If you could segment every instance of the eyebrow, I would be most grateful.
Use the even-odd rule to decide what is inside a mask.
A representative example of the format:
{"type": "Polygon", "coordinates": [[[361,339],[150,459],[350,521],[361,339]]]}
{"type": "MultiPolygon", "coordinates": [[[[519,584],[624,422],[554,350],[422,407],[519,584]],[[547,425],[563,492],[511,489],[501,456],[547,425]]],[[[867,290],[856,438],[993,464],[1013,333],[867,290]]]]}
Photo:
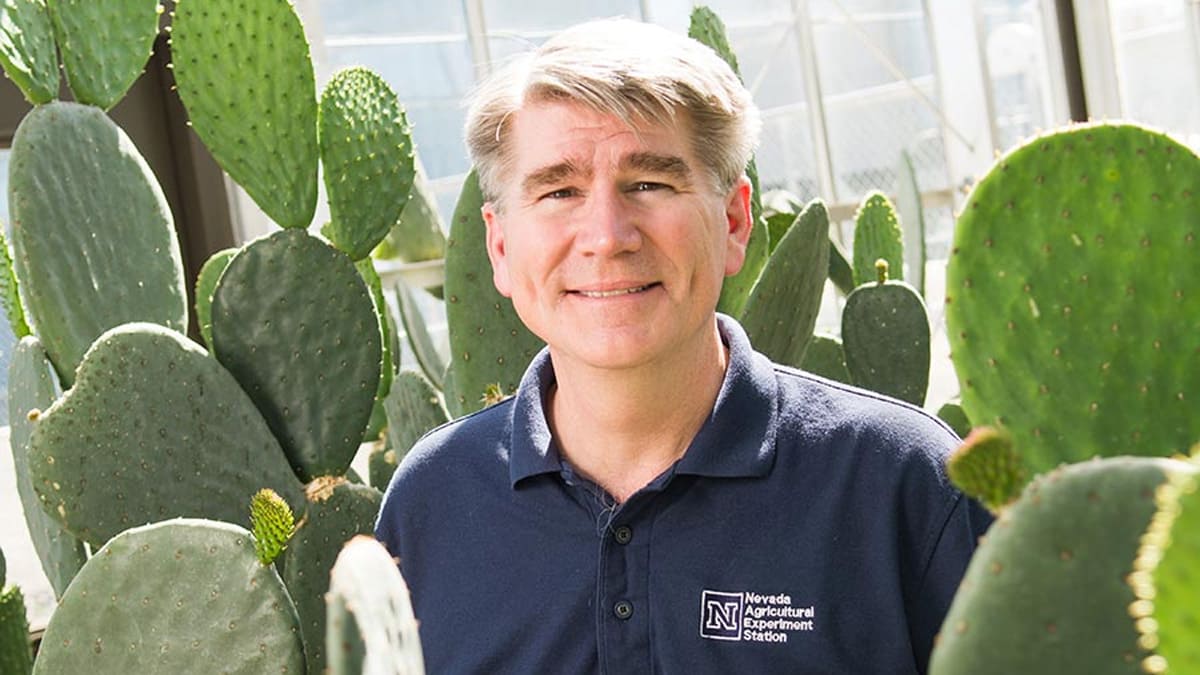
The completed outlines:
{"type": "MultiPolygon", "coordinates": [[[[619,164],[620,169],[642,171],[672,177],[682,182],[690,182],[693,173],[687,162],[682,157],[646,152],[640,152],[623,156],[619,164]]],[[[592,175],[592,168],[582,167],[569,158],[560,162],[533,170],[521,180],[522,194],[533,194],[545,187],[560,183],[569,178],[578,176],[588,180],[592,175]]]]}
{"type": "Polygon", "coordinates": [[[590,177],[591,169],[582,169],[570,159],[560,162],[537,169],[526,175],[521,184],[523,194],[531,194],[546,186],[559,183],[570,177],[581,175],[585,177],[590,177]]]}
{"type": "Polygon", "coordinates": [[[690,181],[692,176],[691,168],[683,158],[672,155],[664,155],[646,152],[632,154],[622,158],[620,165],[622,169],[630,169],[644,171],[656,174],[669,176],[682,181],[690,181]]]}

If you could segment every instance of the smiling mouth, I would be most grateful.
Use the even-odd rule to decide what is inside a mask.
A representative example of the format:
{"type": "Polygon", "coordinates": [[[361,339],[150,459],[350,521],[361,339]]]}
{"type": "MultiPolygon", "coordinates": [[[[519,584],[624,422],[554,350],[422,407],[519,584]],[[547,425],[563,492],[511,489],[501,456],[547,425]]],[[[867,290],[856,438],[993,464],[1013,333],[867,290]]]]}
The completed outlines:
{"type": "Polygon", "coordinates": [[[615,297],[642,292],[659,285],[656,281],[655,283],[622,289],[599,291],[578,290],[573,292],[584,297],[598,299],[615,297]]]}

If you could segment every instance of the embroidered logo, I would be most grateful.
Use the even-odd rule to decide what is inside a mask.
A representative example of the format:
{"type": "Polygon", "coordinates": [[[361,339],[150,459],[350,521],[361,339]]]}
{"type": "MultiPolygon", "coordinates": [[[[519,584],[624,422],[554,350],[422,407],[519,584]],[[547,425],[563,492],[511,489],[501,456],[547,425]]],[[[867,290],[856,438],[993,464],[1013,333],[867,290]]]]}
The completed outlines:
{"type": "Polygon", "coordinates": [[[700,634],[703,638],[719,640],[786,643],[790,634],[796,632],[806,632],[815,630],[815,606],[796,606],[788,594],[767,595],[751,592],[729,592],[704,589],[701,594],[701,621],[700,634]]]}

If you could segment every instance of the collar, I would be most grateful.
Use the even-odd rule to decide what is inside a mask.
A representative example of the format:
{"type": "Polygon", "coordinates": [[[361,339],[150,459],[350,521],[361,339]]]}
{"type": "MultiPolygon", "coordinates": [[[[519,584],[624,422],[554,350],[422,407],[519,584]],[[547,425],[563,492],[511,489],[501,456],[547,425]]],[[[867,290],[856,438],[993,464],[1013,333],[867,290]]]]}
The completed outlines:
{"type": "MultiPolygon", "coordinates": [[[[674,469],[674,473],[725,478],[766,476],[774,461],[775,444],[777,387],[773,365],[766,357],[754,351],[743,328],[733,318],[717,313],[718,330],[729,349],[729,364],[712,412],[674,469]]],[[[545,407],[546,393],[556,380],[548,348],[543,348],[535,357],[523,376],[511,407],[510,474],[512,485],[532,476],[561,471],[561,458],[546,421],[545,407]]]]}

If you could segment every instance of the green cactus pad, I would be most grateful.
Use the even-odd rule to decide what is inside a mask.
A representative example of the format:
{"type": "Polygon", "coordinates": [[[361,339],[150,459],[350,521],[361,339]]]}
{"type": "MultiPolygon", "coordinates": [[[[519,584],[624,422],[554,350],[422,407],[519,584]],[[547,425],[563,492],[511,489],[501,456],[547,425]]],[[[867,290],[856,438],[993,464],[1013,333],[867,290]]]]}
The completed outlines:
{"type": "Polygon", "coordinates": [[[1032,140],[1004,157],[973,189],[958,222],[947,272],[946,313],[947,331],[965,410],[976,423],[1005,425],[1035,471],[1101,454],[1161,455],[1184,451],[1200,437],[1200,292],[1200,228],[1195,217],[1200,196],[1200,160],[1192,150],[1161,134],[1133,125],[1079,125],[1032,140]]]}
{"type": "Polygon", "coordinates": [[[151,55],[153,44],[159,29],[159,19],[162,9],[157,0],[49,0],[50,11],[68,82],[76,101],[106,110],[113,107],[125,94],[142,72],[151,55]]]}
{"type": "Polygon", "coordinates": [[[5,73],[20,89],[28,101],[34,104],[47,103],[58,97],[60,79],[53,24],[45,0],[0,0],[0,61],[5,73]]]}
{"type": "Polygon", "coordinates": [[[425,669],[419,636],[408,590],[395,562],[379,542],[369,537],[355,537],[341,549],[332,570],[328,597],[328,624],[326,636],[327,661],[330,675],[357,675],[369,673],[388,673],[394,675],[424,675],[425,669]]]}
{"type": "Polygon", "coordinates": [[[407,453],[422,435],[450,420],[439,399],[437,393],[420,374],[410,370],[404,370],[397,375],[392,392],[384,402],[388,420],[387,434],[390,448],[394,451],[397,461],[407,453]]]}
{"type": "Polygon", "coordinates": [[[925,269],[927,260],[926,229],[924,210],[914,165],[908,152],[902,150],[897,170],[898,193],[896,203],[896,213],[903,232],[904,263],[908,273],[908,281],[924,298],[925,294],[925,269]]]}
{"type": "Polygon", "coordinates": [[[856,287],[876,280],[876,260],[883,259],[888,262],[890,278],[903,281],[903,270],[904,256],[903,235],[894,206],[882,192],[874,191],[865,196],[855,215],[855,228],[853,252],[853,274],[856,287]]]}
{"type": "Polygon", "coordinates": [[[170,209],[151,170],[126,135],[98,108],[63,101],[37,107],[22,120],[14,138],[10,161],[9,192],[16,271],[34,324],[65,388],[72,385],[75,369],[84,353],[101,333],[123,323],[148,320],[182,332],[187,328],[187,296],[181,255],[170,209]]]}
{"type": "Polygon", "coordinates": [[[337,72],[326,86],[320,101],[319,136],[322,163],[331,216],[330,241],[356,261],[367,257],[400,218],[414,181],[413,145],[404,111],[394,92],[379,75],[363,67],[351,67],[337,72]]]}
{"type": "Polygon", "coordinates": [[[443,258],[445,254],[446,239],[441,217],[438,210],[436,196],[418,156],[414,151],[413,161],[415,172],[411,194],[399,218],[374,253],[380,259],[396,258],[408,262],[417,262],[443,258]]]}
{"type": "Polygon", "coordinates": [[[316,207],[318,158],[317,123],[318,113],[314,75],[303,27],[290,0],[177,0],[171,36],[173,66],[179,94],[186,108],[193,128],[224,170],[242,186],[267,215],[282,226],[304,228],[310,225],[316,207]]]}
{"type": "Polygon", "coordinates": [[[395,372],[395,360],[399,355],[394,353],[393,348],[395,327],[391,319],[383,292],[382,281],[370,257],[358,261],[355,266],[368,289],[376,316],[376,320],[381,332],[381,359],[380,376],[375,398],[375,403],[379,403],[388,395],[395,372]]]}
{"type": "Polygon", "coordinates": [[[799,367],[812,334],[825,285],[828,248],[823,244],[827,240],[829,226],[828,213],[822,201],[814,200],[807,205],[765,266],[747,301],[741,320],[754,347],[778,363],[799,367]]]}
{"type": "Polygon", "coordinates": [[[846,366],[845,355],[841,340],[831,335],[814,334],[804,354],[800,367],[804,370],[829,379],[848,384],[852,382],[846,366]]]}
{"type": "Polygon", "coordinates": [[[855,288],[853,268],[841,246],[831,237],[829,241],[829,261],[828,276],[830,280],[843,295],[849,295],[855,288]]]}
{"type": "Polygon", "coordinates": [[[44,572],[56,596],[60,598],[73,578],[86,561],[87,555],[83,542],[69,533],[43,509],[31,480],[29,464],[29,443],[34,424],[30,417],[38,417],[54,403],[56,395],[49,362],[37,338],[29,335],[18,343],[11,356],[8,375],[10,437],[18,495],[21,501],[28,531],[44,572]]]}
{"type": "Polygon", "coordinates": [[[295,520],[290,506],[273,490],[265,487],[253,496],[250,503],[250,520],[256,554],[263,565],[270,565],[284,550],[295,529],[295,520]]]}
{"type": "Polygon", "coordinates": [[[19,339],[32,334],[26,322],[18,288],[18,281],[15,274],[7,240],[3,233],[3,228],[0,228],[0,306],[7,318],[14,336],[19,339]]]}
{"type": "Polygon", "coordinates": [[[930,328],[928,316],[924,303],[915,289],[900,280],[863,284],[848,296],[842,317],[842,335],[847,367],[855,385],[922,406],[927,392],[930,364],[930,328]]]}
{"type": "Polygon", "coordinates": [[[385,493],[398,464],[398,459],[395,452],[387,441],[386,437],[375,443],[368,455],[368,481],[371,486],[385,493]]]}
{"type": "Polygon", "coordinates": [[[1200,643],[1195,639],[1200,633],[1200,594],[1197,562],[1200,558],[1200,496],[1195,475],[1176,475],[1159,487],[1157,498],[1158,509],[1142,542],[1129,582],[1137,598],[1130,609],[1145,646],[1157,652],[1142,663],[1147,673],[1191,673],[1200,668],[1200,643]]]}
{"type": "Polygon", "coordinates": [[[452,415],[458,417],[483,408],[482,397],[488,384],[499,383],[507,391],[515,390],[528,364],[544,344],[525,327],[517,315],[510,300],[500,295],[492,283],[491,265],[486,250],[486,230],[480,210],[484,201],[473,170],[466,179],[456,208],[446,254],[445,269],[445,297],[455,394],[447,395],[446,404],[452,415]]]}
{"type": "Polygon", "coordinates": [[[7,675],[27,675],[32,669],[32,654],[26,608],[23,595],[19,587],[15,586],[4,587],[0,583],[0,673],[7,675]]]}
{"type": "Polygon", "coordinates": [[[246,502],[261,487],[272,487],[293,505],[303,503],[300,489],[276,440],[238,383],[204,349],[174,331],[152,324],[126,324],[101,335],[80,365],[77,384],[37,419],[30,442],[30,475],[44,508],[74,534],[96,547],[127,528],[178,516],[201,517],[246,525],[246,502]]]}
{"type": "Polygon", "coordinates": [[[324,649],[326,628],[325,595],[329,588],[331,569],[344,543],[356,535],[371,534],[382,502],[382,493],[369,486],[348,483],[343,479],[321,478],[308,486],[309,500],[306,516],[294,536],[287,552],[283,578],[301,618],[302,632],[308,657],[309,673],[322,673],[326,662],[324,649]]]}
{"type": "Polygon", "coordinates": [[[952,401],[944,404],[937,410],[937,417],[947,424],[960,438],[964,438],[971,432],[973,425],[959,403],[952,401]]]}
{"type": "Polygon", "coordinates": [[[341,252],[301,230],[283,230],[251,242],[230,261],[215,292],[212,309],[214,355],[231,372],[258,407],[286,453],[295,473],[304,482],[321,475],[341,475],[351,463],[371,412],[381,370],[381,333],[369,293],[353,263],[341,252]]]}
{"type": "Polygon", "coordinates": [[[212,297],[221,276],[229,262],[240,249],[236,248],[228,248],[216,252],[204,263],[197,277],[195,292],[195,303],[197,319],[202,338],[207,346],[212,347],[211,311],[212,297]]]}
{"type": "Polygon", "coordinates": [[[990,528],[971,562],[940,631],[931,659],[930,675],[989,675],[1083,673],[1098,675],[1140,673],[1139,661],[1145,656],[1128,609],[1135,596],[1125,580],[1132,569],[1139,540],[1155,512],[1155,490],[1170,474],[1197,470],[1186,462],[1164,459],[1120,457],[1068,465],[1036,479],[990,528]]]}
{"type": "Polygon", "coordinates": [[[725,25],[718,15],[708,7],[702,5],[694,7],[691,13],[688,34],[692,38],[711,48],[728,64],[735,74],[741,77],[740,70],[736,56],[729,45],[725,25]]]}
{"type": "Polygon", "coordinates": [[[124,675],[142,673],[260,675],[267,673],[304,673],[305,660],[297,613],[275,569],[258,563],[250,533],[232,524],[201,520],[179,519],[128,530],[109,541],[90,559],[55,610],[42,641],[34,671],[36,675],[87,673],[94,675],[124,675]]]}
{"type": "Polygon", "coordinates": [[[412,290],[404,282],[398,282],[394,289],[402,324],[410,346],[418,365],[428,381],[437,389],[442,390],[446,366],[431,337],[412,290]]]}
{"type": "Polygon", "coordinates": [[[952,482],[966,494],[974,498],[994,513],[998,513],[1018,498],[1030,478],[1028,470],[1020,456],[1013,447],[1011,436],[1002,430],[991,427],[979,427],[970,432],[961,445],[951,453],[947,461],[947,472],[952,482]]]}

